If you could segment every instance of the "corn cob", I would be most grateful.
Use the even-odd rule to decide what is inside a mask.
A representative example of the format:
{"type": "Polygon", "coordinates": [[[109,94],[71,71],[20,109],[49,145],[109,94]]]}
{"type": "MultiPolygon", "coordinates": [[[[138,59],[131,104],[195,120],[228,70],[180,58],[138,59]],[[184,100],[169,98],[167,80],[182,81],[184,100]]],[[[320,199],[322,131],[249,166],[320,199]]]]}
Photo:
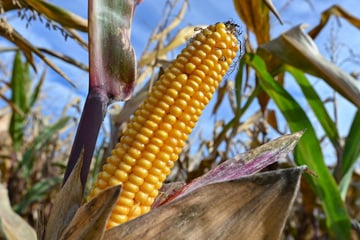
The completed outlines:
{"type": "Polygon", "coordinates": [[[148,212],[163,182],[170,172],[188,137],[205,107],[210,100],[213,94],[235,57],[238,49],[238,42],[236,36],[236,25],[229,22],[209,26],[199,32],[166,70],[154,86],[148,97],[135,113],[129,124],[127,129],[99,174],[93,189],[89,195],[91,199],[101,191],[110,186],[122,184],[123,188],[117,203],[108,221],[107,228],[115,226],[148,212]]]}

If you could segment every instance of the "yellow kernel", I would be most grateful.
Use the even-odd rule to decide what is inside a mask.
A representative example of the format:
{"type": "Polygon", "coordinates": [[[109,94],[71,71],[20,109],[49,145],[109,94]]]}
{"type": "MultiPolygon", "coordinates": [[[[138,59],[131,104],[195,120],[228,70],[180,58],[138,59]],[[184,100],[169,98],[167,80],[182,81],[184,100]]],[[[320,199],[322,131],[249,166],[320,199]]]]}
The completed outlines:
{"type": "Polygon", "coordinates": [[[136,159],[127,154],[125,154],[122,161],[127,164],[131,166],[134,166],[136,162],[136,159]]]}
{"type": "Polygon", "coordinates": [[[162,119],[162,117],[154,114],[153,113],[150,117],[149,115],[149,119],[157,123],[160,123],[162,119]]]}
{"type": "Polygon", "coordinates": [[[171,106],[171,108],[169,110],[170,113],[174,115],[174,116],[178,118],[179,117],[180,117],[182,113],[182,109],[177,106],[171,106]]]}
{"type": "Polygon", "coordinates": [[[173,124],[175,123],[177,119],[176,118],[175,116],[171,115],[167,115],[166,117],[165,115],[164,122],[166,122],[172,125],[173,124]]]}
{"type": "Polygon", "coordinates": [[[179,121],[174,124],[174,129],[179,130],[181,131],[185,129],[186,125],[184,122],[179,121]]]}
{"type": "Polygon", "coordinates": [[[161,152],[165,152],[170,154],[173,153],[173,148],[172,147],[168,145],[165,145],[161,147],[161,152]]]}
{"type": "MultiPolygon", "coordinates": [[[[144,214],[150,211],[151,209],[151,207],[147,205],[148,206],[141,206],[141,210],[142,214],[144,214]]],[[[153,199],[151,199],[151,204],[153,201],[153,199]]],[[[146,199],[149,200],[149,198],[146,199]]]]}
{"type": "Polygon", "coordinates": [[[108,228],[112,228],[117,226],[121,223],[125,222],[129,219],[128,218],[126,215],[112,214],[110,219],[108,220],[107,225],[108,228]]]}
{"type": "Polygon", "coordinates": [[[100,178],[105,181],[107,181],[110,177],[111,179],[112,175],[105,171],[103,167],[103,172],[102,170],[99,174],[99,178],[100,178]]]}
{"type": "Polygon", "coordinates": [[[221,41],[222,42],[217,42],[215,46],[220,49],[226,49],[227,47],[226,43],[221,41]]]}
{"type": "Polygon", "coordinates": [[[216,42],[213,38],[207,38],[205,42],[209,45],[212,46],[213,46],[217,43],[216,42]]]}
{"type": "Polygon", "coordinates": [[[195,70],[193,74],[195,75],[190,76],[193,78],[191,79],[196,79],[198,83],[202,82],[202,81],[205,77],[206,76],[204,72],[198,69],[196,70],[195,70]]]}
{"type": "Polygon", "coordinates": [[[166,144],[172,147],[174,147],[178,145],[178,140],[176,138],[169,136],[170,137],[166,140],[166,144]]]}
{"type": "Polygon", "coordinates": [[[193,54],[196,56],[201,59],[205,59],[206,57],[206,53],[202,50],[198,50],[193,54]]]}
{"type": "Polygon", "coordinates": [[[184,86],[183,91],[185,94],[192,96],[194,93],[194,89],[188,86],[184,86]]]}
{"type": "Polygon", "coordinates": [[[128,174],[124,171],[119,169],[115,171],[114,176],[115,178],[121,182],[125,182],[128,178],[128,174]]]}
{"type": "Polygon", "coordinates": [[[166,113],[162,108],[156,107],[157,108],[153,107],[152,112],[153,110],[153,114],[160,116],[164,116],[166,113]]]}
{"type": "Polygon", "coordinates": [[[115,214],[126,215],[129,213],[129,208],[127,207],[116,205],[115,205],[113,209],[113,211],[115,214]]]}
{"type": "Polygon", "coordinates": [[[160,189],[162,185],[162,184],[166,178],[168,176],[166,174],[162,173],[161,172],[158,176],[159,181],[155,186],[156,188],[157,186],[159,190],[160,189]]]}
{"type": "Polygon", "coordinates": [[[174,138],[177,139],[181,139],[183,135],[183,134],[180,130],[176,129],[172,129],[169,135],[174,138]]]}
{"type": "Polygon", "coordinates": [[[209,67],[206,65],[202,64],[199,66],[199,70],[200,70],[205,74],[209,71],[209,67]]]}
{"type": "Polygon", "coordinates": [[[218,41],[222,38],[221,34],[218,32],[214,32],[212,35],[212,37],[218,41]]]}
{"type": "Polygon", "coordinates": [[[146,148],[146,150],[153,154],[157,154],[159,151],[159,147],[153,144],[148,144],[146,148]]]}
{"type": "Polygon", "coordinates": [[[177,61],[174,61],[173,65],[181,70],[182,68],[183,70],[184,66],[181,62],[177,61]]]}
{"type": "Polygon", "coordinates": [[[125,172],[130,172],[132,167],[132,166],[128,164],[124,161],[123,161],[119,163],[118,168],[119,169],[124,171],[125,172]]]}
{"type": "MultiPolygon", "coordinates": [[[[124,190],[125,190],[135,193],[139,190],[139,186],[131,182],[127,181],[128,182],[125,182],[123,186],[124,190]]],[[[129,206],[128,204],[127,206],[129,206]]]]}
{"type": "Polygon", "coordinates": [[[170,67],[170,71],[175,75],[177,76],[178,75],[182,73],[182,71],[176,67],[172,66],[174,67],[170,67]]]}
{"type": "Polygon", "coordinates": [[[174,161],[170,160],[168,160],[167,162],[167,166],[169,169],[173,169],[172,168],[174,165],[174,161]]]}
{"type": "Polygon", "coordinates": [[[176,81],[173,81],[171,87],[177,90],[180,90],[182,86],[182,85],[186,84],[186,82],[188,78],[189,77],[185,74],[183,73],[179,75],[178,75],[176,79],[176,81]]]}
{"type": "Polygon", "coordinates": [[[157,159],[159,160],[155,160],[153,163],[153,167],[154,165],[155,169],[154,171],[156,172],[151,172],[156,175],[158,175],[156,174],[161,172],[158,172],[162,170],[160,169],[163,169],[166,165],[164,161],[161,160],[163,159],[157,159]]]}
{"type": "Polygon", "coordinates": [[[211,49],[210,45],[206,44],[202,44],[200,47],[200,49],[206,53],[207,53],[211,52],[212,48],[211,49]]]}
{"type": "Polygon", "coordinates": [[[190,101],[191,97],[187,94],[182,92],[179,94],[179,98],[184,99],[186,101],[190,101]]]}
{"type": "Polygon", "coordinates": [[[139,205],[135,205],[131,207],[129,215],[130,215],[130,219],[132,219],[139,216],[140,214],[141,216],[141,207],[140,209],[139,205]]]}
{"type": "Polygon", "coordinates": [[[174,89],[170,88],[171,89],[168,89],[166,93],[168,97],[169,96],[173,98],[176,98],[178,94],[178,91],[174,89]]]}
{"type": "MultiPolygon", "coordinates": [[[[120,184],[121,182],[115,178],[111,178],[110,180],[109,178],[108,185],[111,186],[115,186],[120,184]]],[[[98,182],[100,180],[99,178],[98,182]]]]}
{"type": "Polygon", "coordinates": [[[143,192],[148,193],[148,194],[153,192],[154,190],[154,185],[145,181],[143,185],[140,186],[140,188],[143,192]]]}
{"type": "Polygon", "coordinates": [[[179,117],[179,121],[180,120],[184,122],[190,122],[191,120],[191,116],[189,114],[185,113],[184,113],[179,117]]]}
{"type": "Polygon", "coordinates": [[[195,56],[193,57],[192,57],[190,61],[194,64],[198,66],[198,64],[199,66],[201,62],[201,58],[195,56]]]}
{"type": "Polygon", "coordinates": [[[167,95],[165,95],[164,97],[163,95],[163,100],[166,104],[171,105],[174,103],[174,98],[167,95]]]}
{"type": "Polygon", "coordinates": [[[131,148],[128,150],[128,154],[132,157],[136,159],[140,157],[141,153],[141,151],[135,148],[131,148]]]}
{"type": "Polygon", "coordinates": [[[139,186],[143,184],[144,180],[144,179],[134,174],[131,174],[128,179],[128,181],[129,181],[135,185],[139,186]]]}
{"type": "Polygon", "coordinates": [[[163,95],[163,93],[159,90],[155,88],[157,87],[154,87],[151,92],[151,95],[155,97],[154,98],[158,99],[162,97],[163,95]]]}
{"type": "MultiPolygon", "coordinates": [[[[138,166],[140,166],[144,168],[145,169],[150,169],[152,165],[152,162],[146,159],[142,158],[138,160],[138,166]]],[[[154,157],[155,159],[155,156],[154,157]]]]}
{"type": "MultiPolygon", "coordinates": [[[[169,154],[165,152],[159,152],[158,156],[157,156],[159,160],[163,161],[161,162],[165,162],[169,160],[170,160],[170,154],[169,154]]],[[[155,163],[154,164],[155,166],[155,163]]]]}
{"type": "Polygon", "coordinates": [[[104,180],[100,177],[98,177],[98,179],[96,183],[96,186],[101,189],[103,189],[109,186],[108,182],[104,180]]]}
{"type": "Polygon", "coordinates": [[[146,122],[145,120],[144,127],[145,127],[154,131],[156,129],[157,129],[158,126],[155,122],[148,120],[146,122]]]}
{"type": "Polygon", "coordinates": [[[171,130],[172,129],[172,125],[171,124],[164,121],[164,122],[160,124],[159,129],[160,130],[156,131],[156,136],[160,137],[163,140],[167,138],[167,132],[171,130]]]}
{"type": "Polygon", "coordinates": [[[163,146],[163,140],[159,139],[161,138],[156,137],[152,137],[151,139],[151,143],[152,143],[157,146],[159,147],[163,146]]]}
{"type": "Polygon", "coordinates": [[[145,178],[148,174],[148,170],[144,168],[139,166],[135,166],[133,169],[133,173],[137,175],[138,177],[145,178]]]}
{"type": "Polygon", "coordinates": [[[160,180],[157,178],[158,177],[150,173],[145,179],[145,183],[146,182],[150,184],[155,184],[160,180]]]}
{"type": "Polygon", "coordinates": [[[170,72],[166,72],[164,75],[166,78],[171,79],[175,79],[176,78],[176,74],[175,76],[174,74],[170,72]]]}
{"type": "MultiPolygon", "coordinates": [[[[188,103],[188,102],[182,99],[177,99],[175,103],[176,105],[182,109],[185,109],[187,107],[188,103]]],[[[171,130],[171,128],[170,128],[167,130],[171,130]]],[[[171,127],[171,125],[169,126],[171,127]]]]}
{"type": "MultiPolygon", "coordinates": [[[[126,135],[125,134],[123,138],[121,138],[121,142],[124,144],[130,145],[132,143],[133,139],[132,137],[126,135]]],[[[123,152],[123,149],[121,148],[116,148],[115,151],[115,153],[119,156],[123,154],[122,150],[123,152]]]]}
{"type": "Polygon", "coordinates": [[[160,180],[160,177],[162,173],[163,172],[159,169],[154,167],[150,169],[149,172],[155,176],[157,176],[159,178],[159,181],[161,181],[163,180],[160,180]]]}
{"type": "MultiPolygon", "coordinates": [[[[188,45],[187,48],[188,51],[192,52],[197,51],[196,50],[195,46],[194,48],[195,42],[199,42],[200,41],[196,41],[196,40],[192,42],[192,45],[188,45]]],[[[192,55],[194,53],[190,54],[192,55]]]]}
{"type": "Polygon", "coordinates": [[[208,59],[205,59],[204,62],[205,65],[209,67],[209,69],[212,69],[214,66],[214,62],[208,59]]]}
{"type": "Polygon", "coordinates": [[[149,193],[149,197],[154,197],[158,196],[159,192],[157,189],[154,189],[153,191],[149,193]]]}
{"type": "Polygon", "coordinates": [[[133,192],[128,191],[124,189],[123,189],[121,193],[121,196],[125,198],[132,199],[134,199],[135,195],[135,193],[133,192]]]}
{"type": "Polygon", "coordinates": [[[136,193],[135,196],[135,201],[142,203],[146,202],[148,197],[148,194],[145,193],[141,191],[140,191],[136,193]]]}
{"type": "Polygon", "coordinates": [[[196,68],[196,67],[193,63],[189,62],[185,65],[185,71],[187,74],[191,74],[196,68]]]}
{"type": "MultiPolygon", "coordinates": [[[[190,79],[187,85],[187,86],[193,88],[191,89],[197,90],[199,86],[199,84],[196,79],[195,81],[194,78],[195,76],[195,80],[196,78],[196,76],[192,75],[191,76],[191,81],[190,79]]],[[[200,80],[201,82],[201,79],[200,80]]]]}
{"type": "Polygon", "coordinates": [[[135,139],[140,142],[140,143],[145,144],[149,142],[149,138],[140,133],[136,135],[135,139]]]}
{"type": "Polygon", "coordinates": [[[108,163],[104,164],[104,165],[102,169],[104,170],[102,171],[108,172],[106,173],[112,174],[116,171],[117,167],[113,165],[113,164],[108,161],[106,162],[108,163]]]}
{"type": "Polygon", "coordinates": [[[159,103],[158,101],[158,107],[166,111],[169,109],[169,104],[165,103],[164,101],[160,101],[159,103]]]}
{"type": "MultiPolygon", "coordinates": [[[[177,58],[178,61],[182,63],[183,63],[183,64],[188,62],[188,59],[182,55],[179,55],[177,58]]],[[[175,79],[175,74],[174,77],[175,79]]]]}
{"type": "Polygon", "coordinates": [[[193,54],[191,53],[185,48],[181,53],[182,56],[187,59],[186,62],[188,62],[188,58],[191,58],[193,54]]]}
{"type": "Polygon", "coordinates": [[[148,151],[144,151],[143,153],[142,151],[142,157],[147,160],[151,162],[156,158],[154,157],[156,157],[154,153],[148,151]]]}

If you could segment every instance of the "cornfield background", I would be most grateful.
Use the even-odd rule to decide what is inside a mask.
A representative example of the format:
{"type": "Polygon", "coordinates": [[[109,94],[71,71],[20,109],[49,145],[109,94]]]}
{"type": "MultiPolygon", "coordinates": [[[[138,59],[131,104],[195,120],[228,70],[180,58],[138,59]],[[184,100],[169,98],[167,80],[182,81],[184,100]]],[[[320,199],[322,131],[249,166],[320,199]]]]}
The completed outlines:
{"type": "MultiPolygon", "coordinates": [[[[359,37],[360,19],[358,11],[343,8],[340,3],[320,12],[317,1],[307,1],[310,17],[318,20],[318,25],[310,26],[305,30],[304,26],[293,24],[288,9],[295,9],[299,1],[246,1],[234,0],[231,11],[238,14],[238,19],[231,19],[241,26],[242,53],[223,82],[199,125],[191,136],[167,181],[171,182],[182,181],[188,182],[202,175],[215,166],[236,155],[261,145],[281,135],[307,129],[294,152],[287,160],[270,165],[266,170],[279,169],[299,165],[307,165],[315,176],[305,176],[283,234],[283,239],[326,239],[347,236],[344,229],[352,227],[351,237],[356,239],[359,219],[359,184],[360,176],[357,170],[360,151],[360,117],[358,109],[360,105],[360,86],[358,80],[358,71],[360,60],[359,45],[349,45],[342,35],[349,31],[354,38],[359,37]],[[276,35],[272,34],[282,24],[285,30],[276,35]]],[[[5,56],[0,58],[0,181],[7,190],[12,209],[34,228],[49,214],[54,198],[60,187],[81,112],[87,77],[88,63],[77,58],[76,54],[69,56],[55,49],[45,49],[35,42],[28,41],[26,35],[12,26],[13,18],[21,18],[30,32],[34,21],[41,22],[43,28],[48,28],[49,33],[61,35],[65,46],[69,42],[83,51],[87,51],[87,20],[52,2],[28,0],[1,0],[0,5],[1,12],[0,25],[0,54],[5,56]],[[73,93],[66,103],[57,101],[53,94],[62,94],[46,83],[56,73],[61,77],[64,86],[73,93]]],[[[163,8],[163,15],[149,37],[132,28],[134,37],[146,38],[144,49],[138,49],[136,88],[132,98],[125,103],[116,103],[110,107],[95,150],[87,187],[91,186],[99,169],[117,142],[134,110],[143,100],[152,84],[182,46],[188,42],[196,29],[204,26],[191,23],[186,17],[188,11],[206,11],[206,6],[201,10],[191,8],[193,1],[168,0],[151,3],[163,8]]],[[[140,8],[152,1],[146,0],[136,7],[140,8]]],[[[226,14],[216,21],[223,21],[229,18],[226,14]]],[[[136,8],[134,19],[148,16],[139,16],[136,8]]],[[[214,24],[214,18],[210,20],[202,24],[214,24]]]]}

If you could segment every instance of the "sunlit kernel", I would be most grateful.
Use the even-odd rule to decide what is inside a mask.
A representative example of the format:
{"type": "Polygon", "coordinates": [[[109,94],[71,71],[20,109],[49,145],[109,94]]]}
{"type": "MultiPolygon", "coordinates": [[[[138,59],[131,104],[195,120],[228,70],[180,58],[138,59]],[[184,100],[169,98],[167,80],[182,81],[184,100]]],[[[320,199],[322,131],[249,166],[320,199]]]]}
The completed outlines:
{"type": "MultiPolygon", "coordinates": [[[[160,150],[159,147],[153,144],[149,144],[146,146],[146,150],[153,154],[157,154],[159,151],[160,150]]],[[[144,154],[143,156],[145,156],[144,154]]]]}
{"type": "Polygon", "coordinates": [[[145,181],[143,185],[140,186],[140,189],[144,192],[149,194],[153,192],[154,190],[154,185],[150,183],[145,181]]]}
{"type": "Polygon", "coordinates": [[[174,115],[174,116],[178,118],[179,117],[180,117],[182,113],[182,109],[180,107],[176,106],[171,106],[170,110],[169,111],[170,113],[174,115]]]}
{"type": "MultiPolygon", "coordinates": [[[[113,163],[109,162],[109,160],[107,161],[108,163],[104,164],[103,169],[103,171],[107,172],[108,174],[112,174],[117,170],[117,166],[113,166],[115,165],[113,163]]],[[[117,165],[117,163],[115,164],[117,165]]]]}
{"type": "MultiPolygon", "coordinates": [[[[144,158],[142,158],[138,160],[138,165],[145,169],[147,169],[147,170],[151,168],[152,166],[152,162],[144,158]]],[[[155,159],[155,156],[154,157],[155,159]]]]}
{"type": "Polygon", "coordinates": [[[159,181],[158,177],[151,173],[145,178],[145,182],[146,182],[150,184],[155,184],[159,181]]]}
{"type": "Polygon", "coordinates": [[[123,215],[127,215],[129,212],[129,208],[127,207],[116,205],[115,205],[113,209],[113,213],[123,215]]]}
{"type": "Polygon", "coordinates": [[[155,172],[151,172],[156,175],[160,169],[163,169],[166,165],[167,164],[163,161],[161,161],[163,160],[159,158],[153,162],[153,165],[155,168],[156,169],[155,172]]]}
{"type": "MultiPolygon", "coordinates": [[[[123,186],[124,190],[131,191],[129,192],[134,192],[134,193],[138,191],[139,190],[139,186],[129,181],[128,181],[124,183],[123,186]]],[[[128,204],[127,206],[129,206],[128,204]]]]}
{"type": "Polygon", "coordinates": [[[142,185],[144,183],[144,179],[140,177],[135,174],[131,174],[128,179],[128,181],[129,181],[134,184],[138,186],[142,185]]]}
{"type": "Polygon", "coordinates": [[[136,201],[143,204],[145,201],[146,203],[147,197],[148,199],[148,194],[141,191],[140,191],[136,193],[135,196],[135,201],[136,201]]]}
{"type": "Polygon", "coordinates": [[[117,205],[121,205],[125,206],[130,207],[133,205],[134,201],[131,199],[123,197],[120,197],[117,203],[119,204],[117,205]]]}
{"type": "Polygon", "coordinates": [[[185,66],[185,71],[187,74],[191,74],[196,68],[196,65],[190,62],[188,62],[185,66]]]}
{"type": "Polygon", "coordinates": [[[151,163],[156,157],[156,155],[154,154],[157,154],[148,150],[156,151],[156,148],[152,147],[153,146],[157,147],[158,146],[151,144],[153,145],[149,145],[151,146],[147,148],[147,151],[143,151],[142,154],[142,158],[146,159],[146,160],[150,161],[150,164],[153,164],[151,163]]]}
{"type": "Polygon", "coordinates": [[[115,171],[114,176],[118,181],[123,182],[127,180],[128,179],[128,175],[126,171],[119,169],[115,171]]]}
{"type": "Polygon", "coordinates": [[[168,132],[172,127],[171,125],[166,123],[162,123],[160,126],[161,129],[160,129],[155,132],[155,136],[162,140],[162,141],[166,140],[168,136],[168,132]]]}

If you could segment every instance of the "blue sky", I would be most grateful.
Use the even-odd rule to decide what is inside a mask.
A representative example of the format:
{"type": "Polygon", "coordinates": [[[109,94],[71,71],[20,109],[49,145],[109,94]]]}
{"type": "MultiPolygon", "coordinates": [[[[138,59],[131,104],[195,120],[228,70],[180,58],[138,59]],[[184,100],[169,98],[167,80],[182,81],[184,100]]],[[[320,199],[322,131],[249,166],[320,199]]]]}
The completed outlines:
{"type": "MultiPolygon", "coordinates": [[[[359,14],[360,6],[357,0],[337,1],[327,1],[280,0],[273,3],[282,15],[285,25],[280,25],[272,15],[272,38],[276,37],[283,32],[298,24],[307,23],[310,29],[319,23],[320,12],[337,3],[354,15],[359,14]],[[316,8],[314,10],[309,2],[316,8]]],[[[45,107],[49,112],[53,111],[57,115],[64,105],[76,97],[84,101],[87,91],[88,73],[55,59],[53,61],[77,84],[78,88],[74,89],[55,73],[50,70],[44,88],[44,92],[51,93],[46,95],[45,107]]],[[[82,62],[87,64],[87,52],[70,39],[65,42],[60,33],[45,29],[44,25],[37,22],[32,22],[29,28],[25,28],[26,22],[16,18],[16,11],[14,13],[7,15],[8,21],[30,41],[36,45],[62,52],[82,62]]],[[[177,29],[191,25],[210,24],[231,19],[242,25],[233,7],[232,1],[228,0],[221,1],[217,0],[189,0],[189,7],[183,20],[177,29]]],[[[133,25],[132,36],[132,41],[138,57],[143,51],[149,37],[162,16],[165,0],[145,0],[136,9],[133,25]]],[[[356,49],[360,49],[360,34],[358,30],[349,26],[344,20],[337,21],[333,18],[330,23],[320,35],[316,42],[320,51],[326,58],[330,57],[326,47],[331,37],[331,31],[336,32],[336,40],[340,47],[337,53],[339,62],[349,56],[347,46],[356,49]]],[[[348,102],[339,98],[339,122],[343,136],[348,131],[349,121],[352,117],[355,110],[348,102]]],[[[50,1],[83,17],[87,18],[87,0],[75,0],[69,1],[55,0],[50,1]]],[[[300,91],[294,82],[288,81],[286,87],[296,96],[300,96],[298,100],[302,103],[300,91]]],[[[340,65],[345,71],[350,72],[356,70],[359,66],[348,61],[340,65]]],[[[320,81],[313,79],[318,86],[319,91],[325,95],[329,95],[329,90],[326,85],[320,81]]],[[[210,116],[211,107],[209,107],[202,118],[201,127],[206,126],[206,121],[210,116]]],[[[231,117],[229,108],[222,108],[223,115],[226,120],[231,117]]],[[[3,55],[3,60],[11,62],[12,54],[3,55]]],[[[0,46],[12,46],[7,42],[0,39],[0,46]]],[[[44,64],[38,61],[40,70],[44,69],[44,64]]],[[[85,40],[87,35],[82,34],[85,40]]]]}

